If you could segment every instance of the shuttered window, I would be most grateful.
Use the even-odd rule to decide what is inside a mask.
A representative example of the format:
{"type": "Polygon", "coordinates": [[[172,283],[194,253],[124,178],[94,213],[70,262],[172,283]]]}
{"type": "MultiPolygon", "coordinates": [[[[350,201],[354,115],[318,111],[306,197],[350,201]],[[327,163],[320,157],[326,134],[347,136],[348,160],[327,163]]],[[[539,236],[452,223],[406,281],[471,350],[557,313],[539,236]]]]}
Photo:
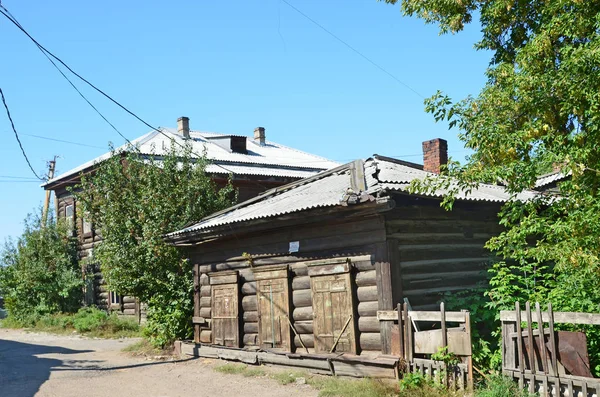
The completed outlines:
{"type": "Polygon", "coordinates": [[[279,349],[286,351],[291,351],[291,336],[289,322],[290,303],[289,302],[289,284],[287,268],[278,267],[255,270],[255,278],[257,282],[257,292],[259,336],[259,345],[264,348],[279,349]]]}
{"type": "Polygon", "coordinates": [[[353,299],[351,279],[348,262],[343,264],[330,264],[311,267],[308,272],[311,277],[311,283],[314,319],[313,324],[316,352],[326,353],[332,352],[341,352],[356,353],[355,321],[353,313],[353,299]]]}
{"type": "Polygon", "coordinates": [[[237,272],[224,272],[209,274],[211,289],[212,329],[213,344],[231,347],[239,347],[239,296],[238,277],[237,272]]]}

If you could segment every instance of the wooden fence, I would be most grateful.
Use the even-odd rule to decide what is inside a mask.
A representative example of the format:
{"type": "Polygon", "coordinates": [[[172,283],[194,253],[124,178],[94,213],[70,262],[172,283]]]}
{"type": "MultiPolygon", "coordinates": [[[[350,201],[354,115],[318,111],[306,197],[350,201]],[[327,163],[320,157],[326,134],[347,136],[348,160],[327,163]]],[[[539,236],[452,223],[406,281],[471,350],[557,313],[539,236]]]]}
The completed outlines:
{"type": "Polygon", "coordinates": [[[468,311],[454,312],[446,312],[443,302],[440,306],[440,311],[410,311],[406,302],[403,306],[398,304],[397,310],[378,311],[377,316],[379,321],[393,321],[391,336],[392,354],[400,357],[404,363],[400,369],[404,372],[419,373],[451,388],[466,389],[472,390],[473,384],[470,315],[468,311]],[[442,351],[450,352],[461,361],[456,364],[447,365],[444,361],[438,361],[431,359],[431,355],[442,351]],[[427,330],[423,330],[425,324],[427,330]]]}
{"type": "Polygon", "coordinates": [[[502,326],[502,373],[518,381],[521,388],[527,388],[530,393],[538,393],[543,396],[568,397],[600,397],[600,379],[591,377],[588,360],[587,376],[574,375],[573,372],[586,372],[587,348],[585,342],[585,336],[581,333],[555,331],[555,324],[600,325],[600,314],[565,312],[554,312],[550,303],[546,311],[542,312],[539,303],[535,303],[535,311],[531,310],[530,303],[527,302],[523,313],[517,301],[514,311],[501,311],[500,317],[502,326]],[[534,322],[538,325],[534,330],[534,322]],[[544,324],[548,324],[547,329],[544,324]]]}

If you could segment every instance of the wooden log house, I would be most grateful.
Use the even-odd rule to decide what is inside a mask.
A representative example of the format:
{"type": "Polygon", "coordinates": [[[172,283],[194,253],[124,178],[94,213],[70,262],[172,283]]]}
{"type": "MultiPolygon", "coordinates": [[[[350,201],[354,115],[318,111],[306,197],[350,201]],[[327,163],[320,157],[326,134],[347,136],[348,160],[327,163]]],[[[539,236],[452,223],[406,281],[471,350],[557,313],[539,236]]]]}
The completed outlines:
{"type": "MultiPolygon", "coordinates": [[[[394,309],[407,298],[415,311],[437,309],[441,294],[475,287],[490,263],[483,243],[500,231],[497,214],[501,204],[512,197],[502,187],[483,185],[469,193],[460,194],[451,212],[440,209],[441,191],[428,195],[409,194],[406,189],[412,179],[433,176],[445,158],[445,141],[438,139],[424,143],[425,166],[376,155],[364,161],[359,160],[267,192],[255,198],[213,215],[190,227],[170,234],[167,238],[175,245],[185,247],[194,270],[194,341],[200,350],[218,346],[285,354],[282,364],[301,353],[305,359],[351,357],[376,366],[390,359],[392,322],[378,321],[377,311],[394,309]]],[[[380,373],[360,370],[358,374],[376,376],[380,373]]],[[[526,199],[536,193],[526,192],[518,199],[526,199]]],[[[303,365],[299,359],[290,365],[303,365]]]]}
{"type": "MultiPolygon", "coordinates": [[[[172,141],[180,145],[191,143],[194,153],[201,154],[205,152],[211,163],[207,166],[207,171],[219,186],[224,186],[231,176],[240,201],[249,199],[268,189],[283,185],[339,165],[329,160],[266,140],[265,130],[262,126],[255,129],[253,139],[243,136],[201,132],[190,130],[188,117],[180,117],[177,129],[163,128],[146,134],[131,143],[139,149],[142,156],[158,156],[169,151],[172,141]]],[[[79,239],[79,255],[81,259],[93,256],[93,250],[102,240],[91,222],[78,214],[76,200],[68,189],[76,187],[80,180],[82,174],[92,174],[101,162],[111,157],[113,153],[109,152],[60,175],[44,184],[44,189],[55,192],[55,211],[58,217],[68,219],[73,226],[73,233],[79,239]]],[[[144,307],[132,296],[122,296],[109,291],[100,271],[100,265],[92,261],[84,271],[92,276],[86,290],[86,302],[124,315],[143,317],[144,307]]],[[[117,153],[128,150],[126,146],[116,149],[117,153]]]]}

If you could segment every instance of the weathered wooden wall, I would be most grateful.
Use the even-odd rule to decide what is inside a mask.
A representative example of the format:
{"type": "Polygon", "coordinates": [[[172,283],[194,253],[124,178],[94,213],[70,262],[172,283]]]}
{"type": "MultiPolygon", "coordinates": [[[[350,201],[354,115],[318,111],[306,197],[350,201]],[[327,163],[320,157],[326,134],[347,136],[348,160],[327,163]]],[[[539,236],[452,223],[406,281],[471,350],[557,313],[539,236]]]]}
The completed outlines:
{"type": "Polygon", "coordinates": [[[195,315],[206,320],[206,324],[196,326],[196,342],[212,343],[211,322],[211,288],[207,273],[230,270],[239,270],[241,304],[240,311],[241,346],[254,346],[258,344],[258,320],[256,286],[254,274],[247,260],[241,256],[245,252],[255,255],[253,267],[288,263],[290,282],[290,319],[299,335],[293,337],[293,345],[296,350],[305,352],[302,342],[312,354],[315,350],[311,280],[308,274],[308,264],[316,260],[329,259],[337,257],[351,258],[351,280],[354,305],[353,325],[356,332],[357,352],[379,354],[382,348],[380,333],[380,323],[375,316],[379,308],[376,267],[378,246],[385,244],[384,222],[381,216],[333,222],[315,227],[311,225],[280,229],[255,235],[236,236],[234,241],[230,240],[201,246],[191,250],[191,261],[196,264],[196,282],[198,289],[195,295],[195,315]],[[300,251],[292,254],[288,253],[290,241],[300,241],[300,251]]]}
{"type": "Polygon", "coordinates": [[[393,270],[394,296],[394,305],[401,302],[403,296],[408,298],[414,310],[434,310],[442,293],[458,291],[475,287],[479,281],[483,280],[490,263],[490,252],[484,248],[485,242],[502,231],[496,216],[501,206],[496,203],[464,201],[456,201],[451,212],[439,207],[440,200],[395,195],[396,207],[385,214],[387,239],[397,241],[397,251],[396,266],[393,270]]]}

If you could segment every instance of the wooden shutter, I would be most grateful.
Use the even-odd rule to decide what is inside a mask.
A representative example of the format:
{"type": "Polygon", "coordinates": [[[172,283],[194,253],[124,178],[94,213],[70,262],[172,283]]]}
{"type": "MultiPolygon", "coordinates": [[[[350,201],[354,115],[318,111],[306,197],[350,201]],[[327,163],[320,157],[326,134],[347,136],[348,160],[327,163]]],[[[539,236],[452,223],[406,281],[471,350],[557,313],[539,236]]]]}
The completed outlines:
{"type": "Polygon", "coordinates": [[[309,269],[309,274],[316,274],[311,279],[314,318],[313,322],[316,352],[329,352],[337,339],[334,352],[343,352],[356,353],[356,345],[351,284],[351,278],[349,273],[318,275],[332,271],[333,266],[327,265],[327,267],[309,269]]]}
{"type": "Polygon", "coordinates": [[[213,344],[231,347],[239,347],[239,308],[239,290],[237,280],[237,273],[232,274],[228,272],[225,274],[216,274],[210,275],[212,316],[212,330],[213,344]]]}
{"type": "Polygon", "coordinates": [[[259,336],[259,344],[261,348],[280,349],[287,351],[291,351],[291,336],[288,318],[290,310],[289,297],[289,285],[287,267],[281,268],[282,267],[275,268],[255,269],[255,278],[257,282],[257,292],[259,336]]]}

